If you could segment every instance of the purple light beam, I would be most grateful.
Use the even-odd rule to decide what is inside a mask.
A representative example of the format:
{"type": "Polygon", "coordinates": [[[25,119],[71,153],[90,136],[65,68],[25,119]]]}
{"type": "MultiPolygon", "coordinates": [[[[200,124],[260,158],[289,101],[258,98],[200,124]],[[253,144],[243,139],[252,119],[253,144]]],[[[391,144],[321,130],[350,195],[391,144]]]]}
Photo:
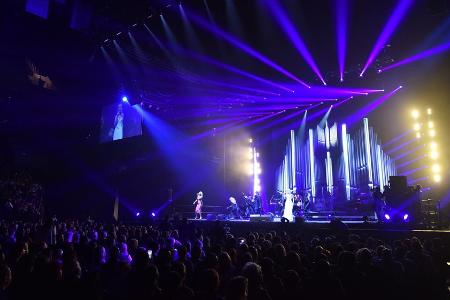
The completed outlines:
{"type": "Polygon", "coordinates": [[[387,150],[386,153],[391,156],[396,152],[400,150],[405,149],[405,147],[409,145],[414,142],[416,142],[416,139],[412,139],[404,142],[399,145],[398,145],[393,148],[387,150]]]}
{"type": "Polygon", "coordinates": [[[420,145],[408,151],[404,152],[397,156],[393,158],[396,161],[398,161],[411,154],[414,153],[419,150],[425,147],[423,146],[425,145],[420,145]]]}
{"type": "MultiPolygon", "coordinates": [[[[309,122],[323,116],[323,115],[327,113],[330,108],[331,107],[326,107],[316,112],[315,113],[310,115],[307,119],[308,123],[309,122]]],[[[337,104],[332,105],[333,108],[339,107],[340,106],[354,98],[355,97],[351,96],[349,97],[339,101],[337,104]]]]}
{"type": "Polygon", "coordinates": [[[197,59],[211,64],[234,73],[253,79],[278,88],[292,93],[294,92],[293,90],[276,83],[264,78],[258,76],[230,65],[217,61],[215,59],[202,55],[195,53],[190,53],[190,56],[191,55],[197,59]]]}
{"type": "Polygon", "coordinates": [[[266,0],[265,2],[269,7],[270,12],[274,15],[283,30],[295,47],[299,53],[305,60],[324,85],[326,85],[326,83],[312,56],[306,46],[303,40],[299,34],[296,30],[295,27],[277,0],[266,0]]]}
{"type": "Polygon", "coordinates": [[[444,52],[450,49],[450,42],[447,42],[447,43],[440,45],[425,51],[412,56],[402,60],[398,62],[381,69],[377,71],[379,73],[407,64],[426,58],[430,56],[438,54],[442,52],[444,52]]]}
{"type": "Polygon", "coordinates": [[[416,168],[403,172],[401,175],[405,176],[409,176],[417,172],[426,168],[429,168],[426,166],[423,166],[416,168]]]}
{"type": "Polygon", "coordinates": [[[310,86],[288,71],[271,60],[267,57],[262,54],[248,45],[244,43],[232,35],[228,33],[201,17],[197,15],[190,13],[191,20],[206,30],[220,37],[229,43],[233,45],[267,65],[306,87],[310,89],[310,86]]]}
{"type": "Polygon", "coordinates": [[[383,148],[385,148],[399,141],[408,135],[412,132],[415,130],[413,130],[412,129],[405,132],[400,135],[393,138],[384,144],[383,143],[383,148]]]}
{"type": "Polygon", "coordinates": [[[395,30],[398,26],[402,19],[413,2],[412,0],[399,0],[399,1],[384,28],[382,32],[378,38],[374,47],[371,52],[363,69],[360,74],[360,77],[362,77],[366,71],[369,66],[370,66],[386,43],[387,43],[389,39],[395,30]]]}
{"type": "Polygon", "coordinates": [[[401,86],[400,86],[395,89],[390,92],[389,92],[378,98],[373,101],[360,109],[349,117],[347,122],[346,122],[348,127],[350,127],[357,122],[358,122],[367,115],[381,105],[388,99],[396,93],[403,87],[401,86]]]}
{"type": "Polygon", "coordinates": [[[339,68],[340,77],[340,81],[343,82],[344,78],[345,58],[346,53],[347,31],[348,2],[348,0],[337,0],[336,3],[337,7],[336,8],[336,20],[337,24],[336,28],[337,32],[336,31],[337,37],[337,48],[339,68]]]}
{"type": "Polygon", "coordinates": [[[414,163],[415,162],[420,161],[420,160],[425,158],[426,156],[427,155],[422,155],[420,156],[415,158],[411,160],[405,162],[401,164],[397,164],[396,167],[397,169],[401,169],[409,165],[414,163]]]}

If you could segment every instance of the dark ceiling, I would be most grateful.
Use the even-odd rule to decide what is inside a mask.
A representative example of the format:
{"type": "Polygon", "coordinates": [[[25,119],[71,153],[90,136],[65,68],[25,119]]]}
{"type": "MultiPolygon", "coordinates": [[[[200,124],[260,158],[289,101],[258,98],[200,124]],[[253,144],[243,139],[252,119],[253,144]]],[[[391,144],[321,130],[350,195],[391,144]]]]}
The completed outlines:
{"type": "MultiPolygon", "coordinates": [[[[177,1],[139,1],[114,0],[92,1],[70,0],[50,0],[47,19],[26,12],[27,1],[1,1],[0,14],[2,45],[0,49],[0,62],[2,66],[2,88],[0,92],[0,128],[2,135],[14,144],[27,139],[35,148],[62,147],[55,144],[71,145],[87,140],[95,140],[101,106],[117,101],[121,92],[132,94],[135,102],[145,101],[167,109],[166,117],[189,115],[202,121],[213,112],[219,117],[225,117],[223,110],[231,105],[237,111],[272,105],[277,101],[274,97],[267,103],[260,96],[258,102],[250,97],[250,92],[227,94],[229,89],[205,80],[257,88],[246,79],[172,51],[170,56],[159,48],[146,29],[144,23],[168,48],[170,44],[158,15],[162,12],[177,41],[184,49],[201,54],[281,84],[294,84],[291,80],[194,24],[193,27],[199,43],[193,47],[180,17],[177,1]],[[30,71],[28,62],[35,64],[41,74],[50,78],[55,86],[53,91],[32,85],[28,78],[30,71]],[[120,72],[117,78],[101,51],[101,46],[110,55],[114,66],[120,72]],[[130,40],[128,32],[134,37],[143,54],[139,56],[130,40]],[[113,43],[114,38],[124,52],[124,56],[119,55],[113,43]],[[42,139],[42,131],[50,140],[42,139]],[[78,18],[74,18],[75,6],[78,18]]],[[[449,0],[428,0],[416,1],[364,79],[359,79],[358,74],[397,1],[393,0],[367,1],[350,1],[346,63],[346,81],[341,85],[338,80],[338,67],[336,50],[335,1],[328,0],[310,1],[286,1],[281,2],[302,37],[329,85],[335,86],[392,89],[401,84],[409,88],[380,115],[373,116],[388,139],[410,126],[398,118],[390,124],[383,122],[387,116],[394,118],[414,103],[431,106],[442,112],[442,124],[447,124],[449,85],[449,56],[445,54],[379,75],[375,73],[377,66],[401,59],[445,41],[449,40],[449,0]]],[[[319,85],[320,81],[291,44],[265,6],[259,0],[245,1],[229,1],[208,0],[208,5],[216,24],[271,59],[311,85],[319,85]]],[[[203,0],[187,0],[181,2],[186,11],[208,18],[203,0]]],[[[347,105],[341,113],[350,114],[353,108],[347,105]]],[[[375,97],[361,98],[361,106],[375,97]]],[[[273,112],[281,110],[275,106],[273,112]]]]}

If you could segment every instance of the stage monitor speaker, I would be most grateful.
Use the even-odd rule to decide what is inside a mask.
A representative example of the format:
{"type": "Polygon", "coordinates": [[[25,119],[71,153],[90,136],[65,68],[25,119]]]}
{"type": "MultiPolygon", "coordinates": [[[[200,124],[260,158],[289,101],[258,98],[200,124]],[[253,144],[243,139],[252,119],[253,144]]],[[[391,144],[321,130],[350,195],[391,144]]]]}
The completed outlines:
{"type": "Polygon", "coordinates": [[[216,215],[214,214],[207,214],[206,219],[206,220],[210,221],[214,221],[217,220],[216,215]]]}
{"type": "Polygon", "coordinates": [[[390,176],[390,186],[392,191],[397,192],[406,192],[407,190],[407,177],[405,176],[390,176]]]}
{"type": "Polygon", "coordinates": [[[271,215],[261,215],[258,214],[254,215],[250,215],[250,221],[253,222],[270,222],[272,218],[271,215]]]}
{"type": "Polygon", "coordinates": [[[217,220],[221,221],[225,221],[227,220],[227,216],[224,214],[218,214],[217,216],[217,220]]]}

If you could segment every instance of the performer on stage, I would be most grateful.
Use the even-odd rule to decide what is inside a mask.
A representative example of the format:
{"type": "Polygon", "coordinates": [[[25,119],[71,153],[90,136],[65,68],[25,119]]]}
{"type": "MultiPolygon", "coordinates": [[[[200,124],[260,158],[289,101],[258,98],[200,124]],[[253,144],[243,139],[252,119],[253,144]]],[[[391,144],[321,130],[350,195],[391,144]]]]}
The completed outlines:
{"type": "Polygon", "coordinates": [[[234,197],[230,197],[229,200],[229,206],[227,207],[228,217],[230,219],[238,219],[239,217],[239,210],[236,199],[234,197]]]}
{"type": "Polygon", "coordinates": [[[293,215],[294,196],[294,193],[296,193],[296,188],[294,187],[293,191],[289,191],[287,192],[286,199],[284,204],[284,208],[283,217],[287,219],[291,222],[294,220],[293,215]]]}
{"type": "Polygon", "coordinates": [[[204,192],[200,191],[197,193],[197,197],[193,204],[196,205],[195,208],[195,219],[202,219],[201,212],[202,214],[203,198],[203,193],[204,192]]]}
{"type": "Polygon", "coordinates": [[[383,198],[384,198],[384,196],[380,189],[380,187],[376,187],[372,190],[373,204],[374,209],[377,219],[379,220],[383,220],[383,218],[382,218],[384,210],[386,206],[386,204],[383,198]]]}
{"type": "Polygon", "coordinates": [[[256,192],[253,198],[254,200],[253,204],[254,206],[254,212],[261,215],[262,213],[262,201],[261,197],[260,192],[256,192]]]}

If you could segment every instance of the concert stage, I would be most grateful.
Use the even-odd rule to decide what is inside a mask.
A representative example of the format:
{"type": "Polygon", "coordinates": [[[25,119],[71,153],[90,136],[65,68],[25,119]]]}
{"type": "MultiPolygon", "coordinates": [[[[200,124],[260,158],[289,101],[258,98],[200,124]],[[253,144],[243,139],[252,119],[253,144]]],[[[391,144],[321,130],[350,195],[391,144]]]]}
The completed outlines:
{"type": "Polygon", "coordinates": [[[250,221],[249,219],[241,220],[228,220],[220,221],[218,220],[212,221],[204,219],[187,219],[187,226],[193,226],[206,232],[211,232],[222,228],[228,230],[236,236],[244,236],[251,232],[266,232],[275,231],[279,233],[284,232],[306,238],[311,238],[317,235],[327,234],[337,236],[345,234],[354,234],[359,236],[364,239],[369,237],[394,240],[399,239],[410,238],[415,236],[420,238],[429,239],[437,237],[450,242],[450,230],[436,229],[425,229],[413,224],[392,224],[356,221],[346,221],[340,222],[326,221],[306,220],[303,222],[284,223],[279,221],[250,221]]]}

